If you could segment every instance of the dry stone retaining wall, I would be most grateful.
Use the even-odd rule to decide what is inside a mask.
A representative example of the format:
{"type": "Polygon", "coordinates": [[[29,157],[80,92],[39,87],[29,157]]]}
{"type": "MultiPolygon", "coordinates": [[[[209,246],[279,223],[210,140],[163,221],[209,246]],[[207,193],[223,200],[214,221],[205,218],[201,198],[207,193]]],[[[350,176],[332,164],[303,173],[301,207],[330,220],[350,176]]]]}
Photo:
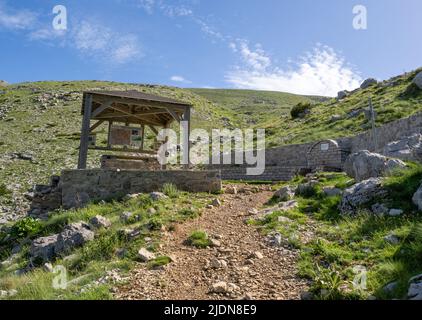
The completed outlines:
{"type": "Polygon", "coordinates": [[[62,198],[62,207],[67,208],[80,207],[93,200],[98,200],[118,197],[128,194],[151,192],[160,190],[164,184],[171,183],[175,184],[179,190],[194,192],[216,192],[221,190],[221,176],[219,171],[144,171],[126,170],[122,171],[110,170],[93,169],[91,170],[67,170],[63,171],[61,176],[62,198]]]}

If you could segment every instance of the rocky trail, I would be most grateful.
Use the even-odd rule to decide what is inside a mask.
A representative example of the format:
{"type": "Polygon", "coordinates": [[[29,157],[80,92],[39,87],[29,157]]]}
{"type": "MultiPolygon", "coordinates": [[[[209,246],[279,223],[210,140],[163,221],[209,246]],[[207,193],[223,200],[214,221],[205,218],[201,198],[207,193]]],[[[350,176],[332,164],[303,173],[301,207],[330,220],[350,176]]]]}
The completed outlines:
{"type": "Polygon", "coordinates": [[[266,243],[265,238],[256,227],[244,223],[249,215],[248,211],[261,208],[272,196],[272,192],[261,187],[258,192],[254,193],[223,194],[218,197],[222,205],[206,209],[201,217],[178,225],[174,231],[165,233],[163,237],[163,245],[159,252],[172,258],[173,262],[159,269],[148,269],[145,264],[139,264],[131,274],[127,283],[116,289],[115,297],[119,299],[168,299],[173,300],[196,299],[300,299],[300,294],[308,288],[308,282],[296,276],[296,269],[297,251],[280,247],[273,247],[266,243]],[[186,240],[194,230],[205,230],[214,240],[214,246],[203,249],[192,247],[185,244],[186,240]]]}

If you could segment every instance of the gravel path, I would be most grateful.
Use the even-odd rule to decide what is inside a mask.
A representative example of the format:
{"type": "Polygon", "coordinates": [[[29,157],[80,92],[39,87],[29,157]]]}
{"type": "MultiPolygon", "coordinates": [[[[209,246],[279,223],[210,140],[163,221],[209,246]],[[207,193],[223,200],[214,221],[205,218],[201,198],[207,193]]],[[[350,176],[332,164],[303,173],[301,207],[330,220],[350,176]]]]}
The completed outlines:
{"type": "Polygon", "coordinates": [[[209,299],[213,300],[228,299],[300,299],[300,293],[307,290],[308,285],[306,281],[296,276],[296,269],[297,251],[281,248],[272,247],[265,244],[264,237],[260,235],[256,228],[244,223],[250,209],[259,208],[272,196],[272,192],[266,190],[261,186],[259,192],[255,193],[246,192],[235,194],[225,194],[218,196],[223,205],[206,210],[201,217],[178,225],[175,231],[164,235],[161,253],[171,256],[174,261],[160,270],[148,270],[144,264],[139,264],[132,273],[128,284],[117,288],[116,299],[157,299],[184,300],[209,299]],[[184,242],[193,230],[203,230],[220,242],[220,246],[204,249],[199,249],[187,246],[184,242]]]}

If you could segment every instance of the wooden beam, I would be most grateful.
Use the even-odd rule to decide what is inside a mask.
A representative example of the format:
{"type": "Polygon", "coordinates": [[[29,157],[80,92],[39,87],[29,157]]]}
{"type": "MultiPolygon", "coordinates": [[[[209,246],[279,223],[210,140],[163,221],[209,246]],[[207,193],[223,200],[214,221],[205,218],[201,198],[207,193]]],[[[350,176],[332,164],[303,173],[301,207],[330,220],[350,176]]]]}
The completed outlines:
{"type": "Polygon", "coordinates": [[[104,123],[104,120],[101,120],[97,121],[94,125],[90,127],[89,131],[91,132],[93,131],[103,123],[104,123]]]}
{"type": "Polygon", "coordinates": [[[180,104],[171,104],[173,103],[154,101],[140,100],[132,98],[128,98],[110,97],[109,98],[98,96],[94,96],[94,101],[101,103],[108,102],[106,101],[111,101],[112,103],[116,103],[128,105],[145,106],[143,107],[160,108],[164,109],[168,108],[182,112],[184,111],[187,105],[180,104]]]}
{"type": "Polygon", "coordinates": [[[149,120],[150,119],[146,119],[140,116],[138,116],[127,111],[114,106],[111,107],[111,108],[134,118],[136,118],[140,120],[144,123],[150,125],[162,125],[161,123],[149,120]]]}
{"type": "Polygon", "coordinates": [[[180,123],[181,120],[178,114],[172,110],[168,108],[166,108],[166,109],[175,120],[180,123]]]}
{"type": "MultiPolygon", "coordinates": [[[[99,117],[96,117],[96,119],[105,119],[114,118],[125,117],[129,116],[127,114],[111,113],[105,113],[107,114],[103,114],[99,117]]],[[[132,114],[135,115],[141,115],[139,116],[146,115],[151,115],[162,114],[166,114],[169,112],[165,111],[157,111],[153,112],[136,112],[132,114]]]]}
{"type": "Polygon", "coordinates": [[[154,127],[150,125],[147,126],[150,128],[157,136],[158,134],[158,130],[154,127]]]}
{"type": "Polygon", "coordinates": [[[84,113],[82,123],[81,136],[80,141],[79,154],[78,165],[78,169],[86,169],[87,157],[88,151],[89,137],[90,123],[92,103],[92,95],[88,94],[84,96],[84,113]]]}
{"type": "Polygon", "coordinates": [[[101,113],[107,109],[112,105],[112,102],[110,101],[108,101],[104,103],[99,107],[92,112],[91,117],[91,118],[95,118],[96,117],[101,113]]]}
{"type": "Polygon", "coordinates": [[[138,149],[120,148],[107,147],[95,146],[89,146],[89,149],[93,150],[110,151],[116,152],[133,153],[141,153],[155,155],[157,154],[157,152],[153,150],[141,150],[141,151],[138,149]]]}

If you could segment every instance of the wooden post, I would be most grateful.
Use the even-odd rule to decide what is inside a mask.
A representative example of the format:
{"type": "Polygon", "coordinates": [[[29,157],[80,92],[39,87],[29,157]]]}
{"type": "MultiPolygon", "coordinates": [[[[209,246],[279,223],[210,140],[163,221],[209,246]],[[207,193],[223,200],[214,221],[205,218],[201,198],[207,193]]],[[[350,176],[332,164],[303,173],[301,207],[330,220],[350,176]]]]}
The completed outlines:
{"type": "Polygon", "coordinates": [[[191,120],[190,107],[186,107],[186,109],[184,115],[184,121],[187,121],[187,141],[185,141],[187,148],[187,160],[188,164],[185,164],[184,167],[187,171],[190,167],[190,138],[191,120]]]}
{"type": "Polygon", "coordinates": [[[87,158],[90,128],[90,124],[92,105],[92,95],[88,94],[84,96],[84,113],[82,123],[81,135],[80,140],[79,156],[78,163],[78,169],[86,169],[87,158]]]}
{"type": "Polygon", "coordinates": [[[111,133],[113,122],[114,121],[109,121],[108,124],[108,130],[107,145],[108,148],[111,148],[111,133]]]}
{"type": "Polygon", "coordinates": [[[141,143],[140,150],[142,151],[144,150],[144,146],[145,132],[145,125],[142,124],[141,127],[141,143]]]}

